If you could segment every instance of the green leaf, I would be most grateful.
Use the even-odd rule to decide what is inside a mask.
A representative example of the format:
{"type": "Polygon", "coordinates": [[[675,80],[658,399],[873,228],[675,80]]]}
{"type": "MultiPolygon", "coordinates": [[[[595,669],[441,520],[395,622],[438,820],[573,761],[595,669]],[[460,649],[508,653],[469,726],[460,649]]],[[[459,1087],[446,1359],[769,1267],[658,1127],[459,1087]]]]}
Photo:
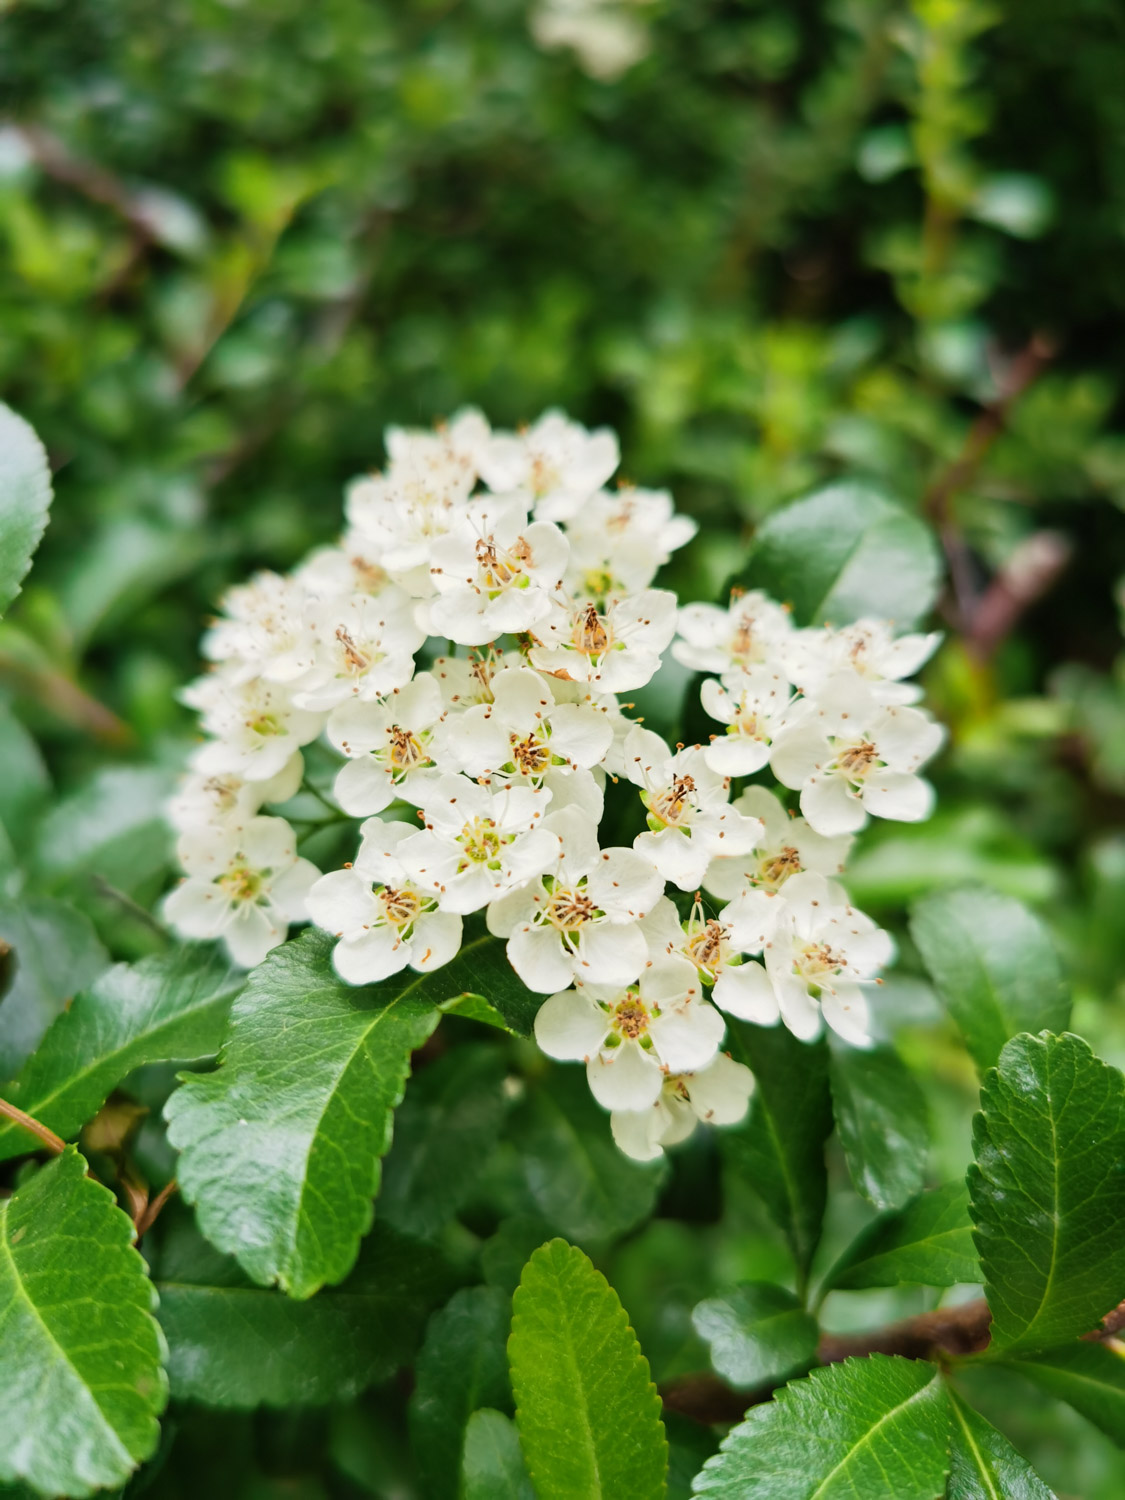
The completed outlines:
{"type": "Polygon", "coordinates": [[[830,485],[774,513],[760,526],[745,581],[748,586],[763,588],[779,600],[791,604],[798,624],[846,624],[863,617],[880,616],[905,629],[926,615],[935,602],[943,571],[938,547],[929,527],[875,490],[856,482],[830,485]]]}
{"type": "Polygon", "coordinates": [[[808,1378],[786,1386],[771,1402],[752,1408],[746,1419],[734,1428],[695,1480],[695,1494],[722,1500],[856,1500],[860,1497],[892,1497],[896,1500],[932,1500],[944,1491],[949,1443],[949,1413],[940,1373],[927,1362],[875,1355],[816,1370],[808,1378]]]}
{"type": "Polygon", "coordinates": [[[950,1286],[982,1279],[969,1216],[967,1187],[956,1182],[919,1195],[900,1210],[879,1216],[858,1235],[826,1277],[826,1287],[856,1290],[910,1283],[934,1286],[950,1286]]]}
{"type": "Polygon", "coordinates": [[[1073,1344],[1014,1361],[1008,1366],[1048,1393],[1064,1401],[1099,1428],[1121,1447],[1125,1447],[1125,1349],[1120,1342],[1077,1341],[1073,1344]]]}
{"type": "Polygon", "coordinates": [[[505,1346],[511,1319],[511,1300],[496,1288],[476,1286],[457,1292],[445,1307],[431,1318],[424,1345],[415,1366],[415,1387],[409,1408],[410,1438],[427,1500],[457,1500],[466,1428],[471,1414],[480,1407],[512,1408],[505,1346]]]}
{"type": "Polygon", "coordinates": [[[432,974],[431,998],[442,1003],[442,1009],[495,1025],[500,1017],[508,1029],[520,1036],[530,1036],[543,997],[531,993],[515,973],[507,958],[505,943],[489,934],[479,922],[470,919],[467,938],[455,959],[432,974]]]}
{"type": "Polygon", "coordinates": [[[228,1038],[215,1073],[189,1076],[168,1102],[169,1139],[182,1153],[176,1175],[185,1198],[196,1207],[201,1230],[219,1249],[234,1255],[258,1283],[276,1282],[295,1297],[308,1297],[323,1284],[341,1282],[353,1266],[361,1239],[371,1225],[382,1157],[390,1145],[393,1111],[402,1098],[412,1053],[433,1032],[441,1014],[418,993],[426,976],[401,977],[361,989],[345,985],[330,967],[333,938],[315,930],[274,950],[254,972],[232,1008],[228,1038]]]}
{"type": "Polygon", "coordinates": [[[49,897],[31,896],[17,900],[0,898],[0,953],[8,947],[9,986],[0,1000],[0,1081],[14,1077],[40,1042],[48,1027],[78,991],[88,986],[110,961],[87,917],[66,904],[49,897]]]}
{"type": "Polygon", "coordinates": [[[120,1485],[155,1449],[159,1435],[157,1416],[166,1400],[166,1383],[160,1367],[161,1338],[151,1310],[155,1298],[141,1257],[132,1244],[134,1229],[107,1189],[86,1175],[86,1162],[73,1147],[26,1181],[0,1207],[0,1366],[4,1373],[4,1396],[0,1406],[0,1482],[25,1481],[49,1495],[86,1496],[98,1488],[120,1485]]]}
{"type": "MultiPolygon", "coordinates": [[[[232,998],[245,984],[245,975],[235,970],[211,947],[193,945],[143,959],[135,965],[119,964],[105,972],[56,1019],[8,1094],[9,1100],[66,1139],[97,1113],[115,1085],[135,1068],[154,1061],[199,1059],[219,1051],[232,998]]],[[[0,1160],[30,1150],[29,1137],[16,1124],[0,1121],[0,1160]]]]}
{"type": "Polygon", "coordinates": [[[46,527],[52,493],[50,468],[46,451],[30,425],[4,404],[0,403],[0,614],[20,592],[21,582],[29,570],[32,557],[46,527]]]}
{"type": "Polygon", "coordinates": [[[929,1127],[925,1097],[912,1073],[892,1047],[862,1050],[838,1042],[830,1045],[830,1078],[836,1125],[854,1186],[879,1209],[898,1208],[922,1187],[929,1149],[929,1127]]]}
{"type": "Polygon", "coordinates": [[[699,1302],[692,1313],[692,1322],[699,1335],[709,1344],[712,1364],[717,1373],[737,1387],[749,1390],[764,1385],[775,1385],[809,1368],[816,1356],[819,1325],[790,1291],[771,1283],[742,1284],[728,1294],[699,1302]]]}
{"type": "Polygon", "coordinates": [[[518,1430],[511,1418],[498,1411],[485,1408],[472,1413],[466,1428],[463,1455],[461,1500],[536,1500],[527,1473],[520,1448],[518,1430]]]}
{"type": "Polygon", "coordinates": [[[0,764],[3,768],[3,775],[0,779],[0,822],[14,841],[23,841],[50,790],[50,780],[45,763],[35,739],[5,705],[0,704],[0,764]]]}
{"type": "Polygon", "coordinates": [[[910,932],[943,1002],[961,1031],[981,1072],[995,1064],[1006,1041],[1019,1032],[1062,1031],[1069,1020],[1069,1000],[1064,989],[1058,955],[1048,932],[1038,918],[1018,900],[981,886],[936,893],[915,904],[911,912],[910,932]]]}
{"type": "Polygon", "coordinates": [[[86,892],[97,880],[130,895],[169,867],[173,838],[164,810],[175,780],[167,771],[153,768],[118,766],[101,769],[69,796],[55,802],[39,826],[32,860],[43,879],[86,892]]]}
{"type": "Polygon", "coordinates": [[[974,1125],[975,1162],[968,1175],[975,1234],[992,1315],[992,1351],[1008,1353],[1045,1349],[1093,1329],[1125,1296],[1125,1170],[1125,1077],[1096,1058],[1082,1038],[1044,1036],[1018,1036],[1005,1046],[997,1069],[987,1075],[974,1125]]]}
{"type": "Polygon", "coordinates": [[[667,1170],[664,1162],[638,1163],[623,1155],[612,1140],[608,1117],[592,1098],[583,1072],[560,1065],[529,1087],[527,1099],[511,1118],[511,1133],[534,1207],[553,1229],[576,1241],[591,1242],[618,1238],[650,1216],[667,1170]]]}
{"type": "Polygon", "coordinates": [[[750,1066],[757,1084],[745,1122],[721,1132],[721,1146],[729,1162],[762,1199],[774,1220],[786,1234],[799,1267],[806,1273],[820,1236],[827,1191],[824,1145],[833,1128],[828,1076],[828,1050],[823,1040],[810,1045],[800,1042],[783,1026],[767,1028],[728,1021],[728,1035],[732,1056],[750,1066]]]}
{"type": "Polygon", "coordinates": [[[952,1415],[951,1466],[946,1500],[1054,1500],[1052,1493],[1005,1437],[951,1391],[947,1392],[952,1415]]]}
{"type": "Polygon", "coordinates": [[[509,1354],[521,1445],[538,1500],[658,1500],[665,1495],[668,1452],[658,1396],[647,1363],[616,1293],[581,1251],[556,1239],[531,1255],[514,1298],[509,1354]]]}

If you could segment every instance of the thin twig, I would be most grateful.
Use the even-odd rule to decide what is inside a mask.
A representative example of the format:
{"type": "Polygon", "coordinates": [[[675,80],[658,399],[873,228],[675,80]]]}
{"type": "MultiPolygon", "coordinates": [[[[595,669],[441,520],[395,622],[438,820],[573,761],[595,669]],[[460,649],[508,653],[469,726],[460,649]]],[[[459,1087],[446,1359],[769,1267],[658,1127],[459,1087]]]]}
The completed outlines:
{"type": "Polygon", "coordinates": [[[57,1134],[14,1105],[0,1097],[0,1113],[39,1139],[42,1144],[54,1154],[60,1154],[65,1150],[66,1144],[57,1134]]]}
{"type": "Polygon", "coordinates": [[[135,1219],[136,1234],[139,1240],[153,1225],[164,1207],[178,1187],[177,1181],[173,1178],[155,1197],[149,1201],[143,1210],[135,1219]]]}

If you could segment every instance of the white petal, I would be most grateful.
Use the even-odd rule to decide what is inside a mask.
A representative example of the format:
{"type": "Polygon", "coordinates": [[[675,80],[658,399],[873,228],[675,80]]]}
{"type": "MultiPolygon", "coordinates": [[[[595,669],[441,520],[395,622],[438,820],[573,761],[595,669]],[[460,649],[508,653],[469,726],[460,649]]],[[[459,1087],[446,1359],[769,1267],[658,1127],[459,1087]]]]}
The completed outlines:
{"type": "Polygon", "coordinates": [[[296,839],[292,828],[285,818],[258,816],[248,820],[242,827],[239,843],[241,852],[252,869],[279,871],[291,865],[296,857],[296,839]]]}
{"type": "Polygon", "coordinates": [[[320,870],[308,860],[300,858],[270,884],[270,900],[277,910],[290,922],[304,921],[308,919],[307,899],[311,889],[320,877],[320,870]]]}
{"type": "Polygon", "coordinates": [[[591,1091],[598,1103],[610,1110],[641,1110],[652,1104],[659,1097],[663,1083],[663,1075],[654,1055],[645,1052],[635,1043],[625,1042],[606,1057],[603,1053],[595,1058],[587,1065],[587,1077],[591,1091]]]}
{"type": "Polygon", "coordinates": [[[650,1021],[649,1033],[661,1062],[673,1073],[693,1071],[706,1066],[716,1055],[726,1028],[722,1016],[706,1001],[698,1001],[683,1007],[671,1009],[650,1021]]]}
{"type": "Polygon", "coordinates": [[[663,893],[664,880],[651,861],[630,849],[610,848],[599,852],[590,871],[587,888],[589,894],[599,907],[616,920],[627,918],[640,919],[648,912],[663,893]]]}
{"type": "Polygon", "coordinates": [[[624,986],[636,980],[648,961],[648,948],[639,923],[617,923],[605,921],[588,923],[580,930],[577,957],[573,970],[579,979],[609,986],[624,986]]]}
{"type": "Polygon", "coordinates": [[[800,789],[825,764],[832,758],[832,749],[825,735],[814,725],[799,725],[780,734],[771,747],[769,761],[774,774],[782,784],[793,789],[800,789]]]}
{"type": "Polygon", "coordinates": [[[782,1019],[789,1030],[799,1039],[805,1041],[815,1040],[822,1031],[822,1020],[819,1006],[809,995],[806,983],[795,976],[788,976],[775,980],[775,988],[782,1019]]]}
{"type": "Polygon", "coordinates": [[[507,956],[513,968],[529,989],[537,993],[552,993],[570,984],[574,974],[574,964],[568,952],[564,949],[560,936],[553,927],[525,923],[515,928],[508,941],[507,956]]]}
{"type": "Polygon", "coordinates": [[[391,778],[384,767],[369,754],[347,762],[340,769],[334,783],[333,796],[343,811],[354,817],[368,816],[382,811],[394,800],[395,792],[391,778]]]}
{"type": "Polygon", "coordinates": [[[821,998],[821,1008],[825,1022],[843,1039],[860,1048],[869,1048],[874,1044],[870,1032],[870,1015],[866,997],[859,985],[837,983],[832,990],[824,989],[821,998]]]}
{"type": "Polygon", "coordinates": [[[489,905],[486,916],[488,931],[494,936],[507,939],[518,925],[529,921],[537,907],[535,896],[540,887],[528,886],[509,891],[500,896],[489,905]]]}
{"type": "Polygon", "coordinates": [[[738,965],[727,966],[719,977],[712,993],[712,1002],[726,1012],[759,1025],[767,1026],[776,1024],[780,1014],[776,989],[764,967],[755,960],[738,965]]]}
{"type": "Polygon", "coordinates": [[[166,920],[183,936],[203,940],[217,937],[231,918],[231,901],[220,888],[207,881],[187,878],[169,894],[163,903],[163,913],[166,920]]]}
{"type": "Polygon", "coordinates": [[[579,766],[592,767],[603,759],[613,739],[613,728],[608,715],[581,705],[564,703],[554,707],[551,713],[551,749],[579,766]]]}
{"type": "Polygon", "coordinates": [[[660,1098],[644,1111],[614,1111],[611,1116],[611,1129],[616,1144],[623,1153],[635,1160],[647,1162],[663,1156],[663,1147],[659,1140],[672,1118],[660,1098]]]}
{"type": "Polygon", "coordinates": [[[700,887],[712,854],[706,844],[692,839],[679,829],[666,828],[655,834],[647,832],[636,836],[633,846],[636,852],[649,860],[663,878],[684,891],[692,891],[700,887]]]}
{"type": "Polygon", "coordinates": [[[354,939],[345,939],[337,943],[333,951],[332,960],[337,973],[349,984],[358,985],[374,983],[389,977],[405,968],[410,958],[411,950],[409,945],[399,940],[397,930],[388,924],[373,928],[354,939]]]}
{"type": "Polygon", "coordinates": [[[758,888],[750,888],[742,891],[724,910],[722,920],[730,929],[730,943],[740,952],[753,954],[761,952],[771,936],[777,921],[785,907],[784,897],[758,888]]]}
{"type": "Polygon", "coordinates": [[[745,1115],[754,1087],[753,1075],[747,1067],[720,1053],[707,1068],[696,1072],[688,1081],[691,1107],[701,1121],[718,1125],[736,1124],[745,1115]]]}
{"type": "Polygon", "coordinates": [[[853,833],[865,826],[867,815],[863,803],[852,791],[843,777],[831,773],[817,775],[806,784],[801,793],[800,802],[801,811],[809,824],[815,831],[827,837],[853,833]]]}
{"type": "Polygon", "coordinates": [[[534,1033],[537,1044],[548,1056],[561,1060],[575,1060],[588,1061],[597,1055],[608,1030],[606,1015],[596,1003],[580,992],[572,989],[553,995],[539,1008],[534,1024],[534,1033]]]}
{"type": "Polygon", "coordinates": [[[754,774],[766,765],[770,757],[770,742],[765,738],[752,739],[744,735],[720,735],[713,739],[704,750],[707,766],[722,777],[740,777],[754,774]]]}
{"type": "Polygon", "coordinates": [[[931,815],[936,797],[931,784],[914,775],[885,769],[872,773],[865,781],[861,794],[863,805],[871,815],[893,820],[912,822],[924,820],[931,815]]]}
{"type": "Polygon", "coordinates": [[[410,944],[410,966],[421,972],[428,972],[442,967],[455,957],[460,948],[462,939],[462,920],[460,915],[441,911],[424,913],[416,920],[410,944]]]}
{"type": "Polygon", "coordinates": [[[222,936],[234,961],[247,968],[253,968],[263,961],[269,951],[285,940],[287,928],[284,924],[272,919],[265,907],[244,901],[235,911],[233,919],[224,929],[222,936]]]}

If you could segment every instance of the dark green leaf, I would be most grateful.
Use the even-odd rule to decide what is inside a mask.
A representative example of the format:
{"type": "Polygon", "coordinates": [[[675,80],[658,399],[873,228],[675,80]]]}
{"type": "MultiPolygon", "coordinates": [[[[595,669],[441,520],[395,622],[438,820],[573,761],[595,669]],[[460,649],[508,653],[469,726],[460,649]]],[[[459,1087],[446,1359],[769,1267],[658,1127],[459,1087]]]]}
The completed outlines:
{"type": "Polygon", "coordinates": [[[174,778],[163,770],[133,767],[111,767],[100,770],[71,795],[55,803],[39,826],[33,860],[41,875],[52,882],[69,883],[88,890],[92,879],[129,894],[168,867],[173,837],[165,815],[165,807],[174,778]]]}
{"type": "Polygon", "coordinates": [[[133,1246],[133,1226],[105,1188],[86,1175],[86,1162],[72,1147],[24,1183],[0,1207],[0,1366],[4,1373],[4,1395],[0,1407],[0,1482],[24,1480],[47,1495],[87,1496],[98,1488],[119,1485],[156,1447],[160,1430],[156,1419],[166,1400],[159,1331],[151,1310],[154,1299],[142,1259],[133,1246]]]}
{"type": "Polygon", "coordinates": [[[505,943],[482,930],[480,923],[470,920],[468,937],[456,957],[448,964],[433,973],[428,994],[446,1010],[495,1025],[498,1018],[517,1035],[529,1036],[543,997],[531,993],[515,973],[507,959],[505,943]],[[488,1009],[496,1013],[495,1017],[488,1015],[488,1009]]]}
{"type": "Polygon", "coordinates": [[[1125,1077],[1096,1058],[1083,1039],[1067,1034],[1060,1037],[1019,1035],[1005,1046],[997,1069],[986,1076],[974,1128],[975,1162],[968,1174],[975,1235],[992,1315],[992,1347],[997,1353],[1030,1352],[1065,1342],[1093,1328],[1125,1295],[1125,1077]]]}
{"type": "MultiPolygon", "coordinates": [[[[232,998],[245,982],[245,975],[235,970],[212,948],[193,945],[141,960],[135,965],[120,964],[106,971],[57,1018],[7,1097],[64,1138],[71,1137],[96,1113],[117,1083],[135,1068],[154,1061],[198,1059],[219,1051],[232,998]]],[[[29,1138],[17,1125],[0,1121],[0,1159],[29,1150],[29,1138]]]]}
{"type": "Polygon", "coordinates": [[[4,767],[0,780],[0,823],[14,841],[23,841],[50,789],[50,781],[46,766],[35,740],[5,705],[0,704],[0,766],[4,767]]]}
{"type": "Polygon", "coordinates": [[[1010,1367],[1050,1394],[1066,1402],[1104,1432],[1121,1447],[1125,1447],[1125,1353],[1120,1342],[1077,1341],[1073,1344],[1014,1361],[1010,1367]]]}
{"type": "Polygon", "coordinates": [[[925,1097],[915,1078],[894,1049],[886,1046],[864,1051],[839,1042],[830,1046],[830,1078],[836,1124],[854,1186],[880,1210],[899,1207],[922,1187],[929,1147],[929,1130],[925,1097]]]}
{"type": "Polygon", "coordinates": [[[710,1345],[711,1361],[716,1372],[735,1386],[749,1390],[762,1385],[774,1385],[808,1369],[815,1359],[818,1340],[818,1324],[793,1294],[782,1287],[767,1283],[751,1283],[738,1286],[730,1293],[698,1303],[691,1317],[696,1331],[710,1345]]]}
{"type": "Polygon", "coordinates": [[[45,449],[30,425],[4,404],[0,404],[0,614],[20,592],[20,585],[30,566],[32,557],[46,527],[52,492],[50,467],[45,449]]]}
{"type": "Polygon", "coordinates": [[[93,981],[110,961],[87,917],[64,903],[47,897],[30,896],[17,900],[0,898],[0,944],[12,950],[6,960],[10,977],[8,988],[0,1000],[0,1081],[15,1076],[69,1000],[93,981]]]}
{"type": "Polygon", "coordinates": [[[461,1500],[536,1500],[527,1473],[520,1448],[518,1430],[511,1418],[498,1411],[485,1408],[472,1413],[466,1428],[463,1455],[461,1500]]]}
{"type": "Polygon", "coordinates": [[[967,1188],[960,1182],[922,1193],[900,1210],[883,1215],[867,1226],[847,1249],[826,1278],[827,1286],[842,1289],[862,1289],[912,1283],[934,1286],[950,1286],[982,1279],[970,1223],[967,1188]]]}
{"type": "Polygon", "coordinates": [[[871,1500],[932,1500],[942,1493],[948,1468],[949,1413],[940,1373],[926,1362],[876,1355],[820,1369],[781,1390],[770,1403],[754,1407],[695,1479],[695,1492],[724,1500],[871,1500]]]}
{"type": "Polygon", "coordinates": [[[771,1029],[728,1021],[728,1036],[733,1056],[751,1067],[757,1083],[746,1122],[721,1133],[721,1145],[728,1159],[753,1190],[759,1194],[776,1223],[786,1233],[799,1267],[806,1272],[820,1237],[827,1187],[824,1145],[833,1127],[828,1075],[828,1050],[824,1042],[802,1044],[782,1025],[771,1029]]]}
{"type": "Polygon", "coordinates": [[[390,1145],[393,1112],[402,1097],[412,1052],[431,1034],[441,1014],[418,993],[425,976],[415,975],[357,989],[343,983],[330,967],[331,937],[312,930],[274,950],[256,970],[232,1008],[228,1038],[216,1073],[189,1077],[166,1105],[170,1141],[182,1152],[177,1174],[185,1198],[196,1206],[202,1231],[219,1249],[236,1256],[255,1282],[276,1282],[293,1295],[303,1297],[348,1275],[372,1218],[372,1200],[379,1187],[380,1160],[390,1145]]]}
{"type": "Polygon", "coordinates": [[[746,580],[749,586],[763,588],[779,600],[791,604],[798,624],[846,624],[859,618],[875,616],[892,620],[902,629],[920,620],[933,606],[942,575],[941,556],[928,526],[873,489],[854,482],[828,486],[774,513],[759,529],[746,580]]]}
{"type": "Polygon", "coordinates": [[[647,1363],[615,1292],[582,1252],[558,1239],[536,1250],[528,1262],[514,1297],[509,1353],[521,1445],[538,1500],[661,1500],[665,1492],[668,1452],[659,1399],[647,1363]]]}
{"type": "Polygon", "coordinates": [[[953,1392],[947,1391],[952,1414],[951,1467],[946,1500],[1054,1500],[1053,1494],[1006,1438],[953,1392]]]}
{"type": "Polygon", "coordinates": [[[1057,952],[1042,922],[1018,900],[980,886],[933,894],[912,907],[911,934],[942,999],[962,1033],[981,1072],[994,1065],[1006,1040],[1020,1032],[1062,1031],[1069,1019],[1069,1000],[1065,992],[1057,952]]]}
{"type": "Polygon", "coordinates": [[[466,1428],[471,1414],[480,1407],[512,1408],[505,1346],[511,1319],[511,1300],[497,1289],[477,1286],[460,1291],[430,1321],[422,1350],[415,1367],[416,1382],[410,1405],[410,1429],[413,1449],[428,1500],[457,1500],[466,1428]]]}

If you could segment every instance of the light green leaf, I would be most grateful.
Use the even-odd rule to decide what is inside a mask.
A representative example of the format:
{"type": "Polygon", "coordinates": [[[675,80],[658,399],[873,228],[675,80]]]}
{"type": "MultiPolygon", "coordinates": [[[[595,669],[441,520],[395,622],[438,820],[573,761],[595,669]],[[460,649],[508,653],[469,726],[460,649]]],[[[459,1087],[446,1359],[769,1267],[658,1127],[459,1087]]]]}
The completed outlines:
{"type": "Polygon", "coordinates": [[[941,998],[965,1037],[965,1041],[981,1072],[994,1065],[1006,1040],[1020,1032],[1062,1031],[1068,1023],[1069,1005],[1054,944],[1041,921],[1018,900],[980,886],[932,894],[912,907],[910,930],[941,998]]]}
{"type": "Polygon", "coordinates": [[[466,1428],[463,1455],[461,1500],[536,1500],[522,1456],[517,1428],[511,1418],[498,1411],[485,1408],[472,1413],[466,1428]]]}
{"type": "Polygon", "coordinates": [[[905,629],[925,616],[935,603],[943,568],[935,538],[925,523],[867,485],[840,482],[820,490],[772,514],[759,529],[745,582],[792,606],[797,623],[843,625],[863,617],[882,617],[905,629]]]}
{"type": "Polygon", "coordinates": [[[982,1279],[970,1223],[967,1187],[956,1182],[919,1195],[900,1210],[879,1216],[858,1235],[826,1277],[826,1286],[841,1289],[863,1289],[911,1283],[933,1286],[950,1286],[982,1279]]]}
{"type": "MultiPolygon", "coordinates": [[[[56,1019],[8,1094],[11,1101],[64,1138],[72,1137],[96,1113],[117,1083],[135,1068],[154,1061],[193,1060],[219,1051],[232,999],[245,982],[245,975],[233,969],[213,948],[193,945],[143,959],[135,965],[119,964],[105,972],[56,1019]]],[[[0,1121],[0,1160],[30,1150],[29,1137],[16,1124],[0,1121]]]]}
{"type": "Polygon", "coordinates": [[[29,570],[32,557],[45,529],[52,495],[50,467],[45,449],[30,425],[7,406],[0,402],[0,614],[4,611],[20,591],[21,582],[29,570]]]}
{"type": "Polygon", "coordinates": [[[308,1297],[323,1284],[341,1282],[353,1266],[361,1239],[371,1225],[382,1159],[390,1144],[393,1112],[402,1097],[413,1051],[433,1032],[441,1014],[419,994],[427,976],[396,977],[379,985],[353,988],[336,977],[329,960],[334,941],[326,933],[312,930],[274,950],[256,970],[232,1008],[229,1032],[217,1072],[189,1077],[166,1105],[170,1141],[182,1152],[176,1176],[186,1200],[195,1205],[203,1234],[220,1249],[235,1256],[255,1282],[279,1284],[293,1296],[308,1297]]]}
{"type": "Polygon", "coordinates": [[[838,1042],[830,1045],[830,1080],[837,1129],[854,1186],[880,1210],[899,1207],[922,1187],[929,1148],[929,1130],[925,1097],[913,1075],[894,1049],[886,1046],[864,1051],[838,1042]]]}
{"type": "Polygon", "coordinates": [[[8,987],[0,999],[0,1081],[16,1075],[64,1006],[105,968],[109,960],[87,916],[62,902],[48,897],[30,896],[17,900],[0,897],[0,954],[7,947],[8,987]]]}
{"type": "Polygon", "coordinates": [[[539,1249],[530,1257],[513,1300],[512,1331],[508,1346],[521,1446],[538,1500],[661,1500],[665,1493],[669,1451],[660,1414],[660,1400],[650,1378],[649,1367],[615,1292],[582,1252],[558,1239],[539,1249]]]}
{"type": "Polygon", "coordinates": [[[947,1391],[952,1417],[951,1466],[946,1500],[1054,1500],[1053,1494],[1007,1439],[951,1391],[947,1391]]]}
{"type": "Polygon", "coordinates": [[[982,1111],[974,1121],[975,1162],[968,1175],[975,1235],[993,1318],[991,1348],[997,1353],[1032,1352],[1065,1342],[1095,1327],[1103,1316],[1125,1297],[1125,1174],[1125,1077],[1096,1058],[1082,1038],[1043,1036],[1019,1035],[1005,1046],[997,1069],[987,1075],[981,1092],[982,1111]]]}
{"type": "Polygon", "coordinates": [[[776,1385],[797,1373],[804,1373],[816,1358],[819,1325],[792,1293],[780,1286],[768,1283],[746,1283],[727,1294],[699,1302],[691,1315],[696,1332],[709,1344],[712,1364],[716,1372],[736,1387],[749,1390],[762,1385],[776,1385]]]}
{"type": "Polygon", "coordinates": [[[415,1386],[409,1409],[411,1440],[427,1500],[459,1500],[459,1485],[466,1428],[471,1414],[480,1407],[511,1409],[511,1398],[505,1346],[511,1319],[511,1300],[496,1288],[476,1286],[458,1292],[430,1321],[425,1342],[415,1367],[415,1386]]]}
{"type": "Polygon", "coordinates": [[[160,1432],[156,1418],[166,1400],[166,1383],[160,1367],[161,1338],[151,1310],[155,1298],[141,1258],[132,1245],[133,1227],[106,1188],[86,1176],[86,1162],[72,1147],[0,1202],[0,1366],[4,1373],[4,1396],[0,1406],[0,1482],[24,1481],[48,1495],[85,1496],[102,1487],[117,1486],[155,1449],[160,1432]]]}
{"type": "Polygon", "coordinates": [[[741,1125],[721,1131],[721,1145],[727,1159],[764,1202],[771,1216],[787,1236],[799,1267],[806,1272],[820,1237],[827,1190],[824,1145],[833,1128],[828,1076],[828,1050],[823,1041],[809,1045],[799,1041],[782,1025],[772,1029],[728,1021],[728,1037],[732,1055],[749,1066],[755,1075],[756,1086],[747,1118],[741,1125]]]}
{"type": "Polygon", "coordinates": [[[1011,1362],[1010,1368],[1025,1376],[1041,1389],[1066,1402],[1104,1432],[1121,1447],[1125,1447],[1125,1349],[1120,1342],[1075,1341],[1076,1343],[1011,1362]]]}
{"type": "Polygon", "coordinates": [[[943,1492],[948,1466],[950,1416],[940,1373],[927,1362],[875,1355],[820,1369],[781,1390],[771,1402],[752,1408],[746,1419],[727,1436],[719,1453],[710,1459],[696,1479],[694,1493],[720,1500],[852,1500],[868,1496],[899,1500],[932,1500],[943,1492]]]}

